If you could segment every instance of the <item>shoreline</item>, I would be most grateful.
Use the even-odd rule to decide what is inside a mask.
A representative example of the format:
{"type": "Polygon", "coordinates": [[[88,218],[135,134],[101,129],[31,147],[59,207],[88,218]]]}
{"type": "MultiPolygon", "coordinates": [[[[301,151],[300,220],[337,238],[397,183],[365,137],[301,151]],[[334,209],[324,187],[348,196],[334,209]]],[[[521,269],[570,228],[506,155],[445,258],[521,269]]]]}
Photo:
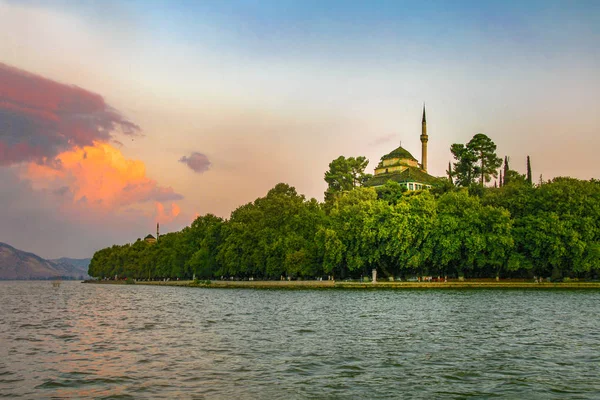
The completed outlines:
{"type": "MultiPolygon", "coordinates": [[[[139,281],[133,284],[138,285],[170,286],[212,288],[219,289],[235,288],[256,289],[283,289],[312,290],[316,289],[377,290],[428,289],[437,290],[460,289],[529,289],[533,290],[560,289],[591,289],[600,290],[600,282],[576,282],[556,283],[546,282],[542,283],[528,282],[477,281],[427,282],[379,282],[375,283],[365,282],[319,281],[226,281],[215,280],[208,283],[194,283],[190,280],[183,280],[179,281],[139,281]]],[[[126,281],[107,281],[87,280],[82,283],[127,285],[126,281]]]]}

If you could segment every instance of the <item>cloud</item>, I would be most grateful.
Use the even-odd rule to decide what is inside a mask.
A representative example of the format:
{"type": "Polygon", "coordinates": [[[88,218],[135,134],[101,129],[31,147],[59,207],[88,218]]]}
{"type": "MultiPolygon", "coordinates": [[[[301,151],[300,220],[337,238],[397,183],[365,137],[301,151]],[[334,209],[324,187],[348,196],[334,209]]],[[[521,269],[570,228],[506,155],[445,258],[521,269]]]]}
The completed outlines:
{"type": "Polygon", "coordinates": [[[101,96],[78,87],[61,83],[0,63],[0,165],[9,165],[28,161],[47,162],[62,152],[75,147],[91,146],[96,142],[107,142],[114,139],[114,132],[119,131],[127,135],[140,135],[140,127],[122,116],[119,112],[108,105],[101,96]]]}
{"type": "Polygon", "coordinates": [[[99,248],[115,243],[130,242],[147,234],[157,222],[166,223],[166,231],[180,229],[188,218],[176,202],[184,198],[171,187],[164,186],[147,176],[145,162],[126,158],[118,147],[124,146],[114,137],[118,132],[135,136],[142,134],[140,128],[107,104],[101,96],[78,87],[62,84],[0,63],[0,180],[2,187],[0,194],[0,239],[23,249],[38,252],[42,255],[56,257],[67,255],[90,256],[99,248]]]}
{"type": "Polygon", "coordinates": [[[30,163],[23,169],[21,177],[31,181],[34,188],[49,190],[64,197],[69,191],[71,203],[84,203],[89,207],[98,211],[105,210],[115,211],[120,208],[146,202],[153,201],[163,202],[180,200],[184,198],[170,187],[159,186],[156,181],[147,177],[145,165],[142,161],[125,158],[121,152],[107,143],[94,143],[94,145],[67,151],[55,156],[61,168],[55,168],[44,164],[30,163]]]}
{"type": "Polygon", "coordinates": [[[148,202],[105,212],[90,209],[91,205],[82,197],[74,204],[72,194],[68,187],[59,188],[55,191],[32,187],[33,182],[19,177],[17,168],[0,168],[0,181],[2,185],[0,192],[0,240],[23,250],[30,251],[47,258],[56,258],[65,256],[78,257],[91,257],[97,249],[116,244],[130,243],[155,231],[157,221],[161,221],[161,233],[178,230],[189,223],[189,216],[178,212],[179,206],[167,203],[163,207],[165,215],[159,215],[155,202],[148,202]]]}
{"type": "Polygon", "coordinates": [[[206,171],[210,168],[211,164],[207,156],[201,153],[197,152],[193,152],[189,157],[185,156],[181,157],[178,161],[185,164],[195,172],[202,173],[206,171]]]}
{"type": "Polygon", "coordinates": [[[155,219],[156,217],[157,222],[162,223],[172,222],[181,212],[180,208],[177,204],[173,203],[167,209],[160,201],[155,203],[156,214],[155,219]]]}

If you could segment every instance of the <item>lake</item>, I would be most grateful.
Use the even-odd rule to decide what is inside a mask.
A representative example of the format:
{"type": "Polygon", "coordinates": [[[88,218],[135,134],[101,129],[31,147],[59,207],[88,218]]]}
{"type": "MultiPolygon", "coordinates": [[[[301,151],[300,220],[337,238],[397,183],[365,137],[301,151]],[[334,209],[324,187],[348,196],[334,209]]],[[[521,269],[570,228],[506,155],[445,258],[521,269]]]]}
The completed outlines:
{"type": "Polygon", "coordinates": [[[288,399],[319,398],[436,398],[493,397],[538,399],[563,398],[596,399],[600,397],[600,291],[472,290],[283,290],[215,289],[129,285],[99,285],[64,282],[57,289],[49,282],[0,282],[0,396],[11,398],[90,397],[135,398],[288,399]]]}

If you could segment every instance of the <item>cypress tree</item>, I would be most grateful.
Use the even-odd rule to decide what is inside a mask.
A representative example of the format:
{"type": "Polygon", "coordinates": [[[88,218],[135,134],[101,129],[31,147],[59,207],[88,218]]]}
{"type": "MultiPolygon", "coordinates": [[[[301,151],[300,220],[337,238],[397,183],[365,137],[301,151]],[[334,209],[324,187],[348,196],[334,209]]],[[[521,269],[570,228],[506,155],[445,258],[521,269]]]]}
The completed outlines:
{"type": "Polygon", "coordinates": [[[532,182],[532,174],[530,160],[529,154],[527,157],[527,181],[531,186],[532,182]]]}
{"type": "Polygon", "coordinates": [[[501,168],[499,175],[499,187],[502,187],[503,185],[503,175],[502,170],[501,168]]]}
{"type": "Polygon", "coordinates": [[[509,169],[508,158],[509,157],[505,156],[504,165],[503,184],[503,186],[507,184],[508,183],[507,178],[509,169]]]}
{"type": "Polygon", "coordinates": [[[452,171],[452,167],[451,162],[449,162],[448,171],[447,169],[448,178],[450,183],[453,184],[452,171]]]}

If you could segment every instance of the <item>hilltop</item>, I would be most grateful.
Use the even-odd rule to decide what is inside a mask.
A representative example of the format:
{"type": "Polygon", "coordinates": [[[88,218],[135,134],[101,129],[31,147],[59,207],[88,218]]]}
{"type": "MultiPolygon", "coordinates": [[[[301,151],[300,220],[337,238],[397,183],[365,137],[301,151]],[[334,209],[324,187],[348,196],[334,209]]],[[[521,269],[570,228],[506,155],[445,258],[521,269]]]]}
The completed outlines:
{"type": "Polygon", "coordinates": [[[45,259],[35,254],[17,249],[5,243],[0,242],[0,280],[53,279],[53,278],[72,279],[80,279],[88,277],[87,271],[90,259],[79,259],[63,258],[52,260],[45,259]]]}

